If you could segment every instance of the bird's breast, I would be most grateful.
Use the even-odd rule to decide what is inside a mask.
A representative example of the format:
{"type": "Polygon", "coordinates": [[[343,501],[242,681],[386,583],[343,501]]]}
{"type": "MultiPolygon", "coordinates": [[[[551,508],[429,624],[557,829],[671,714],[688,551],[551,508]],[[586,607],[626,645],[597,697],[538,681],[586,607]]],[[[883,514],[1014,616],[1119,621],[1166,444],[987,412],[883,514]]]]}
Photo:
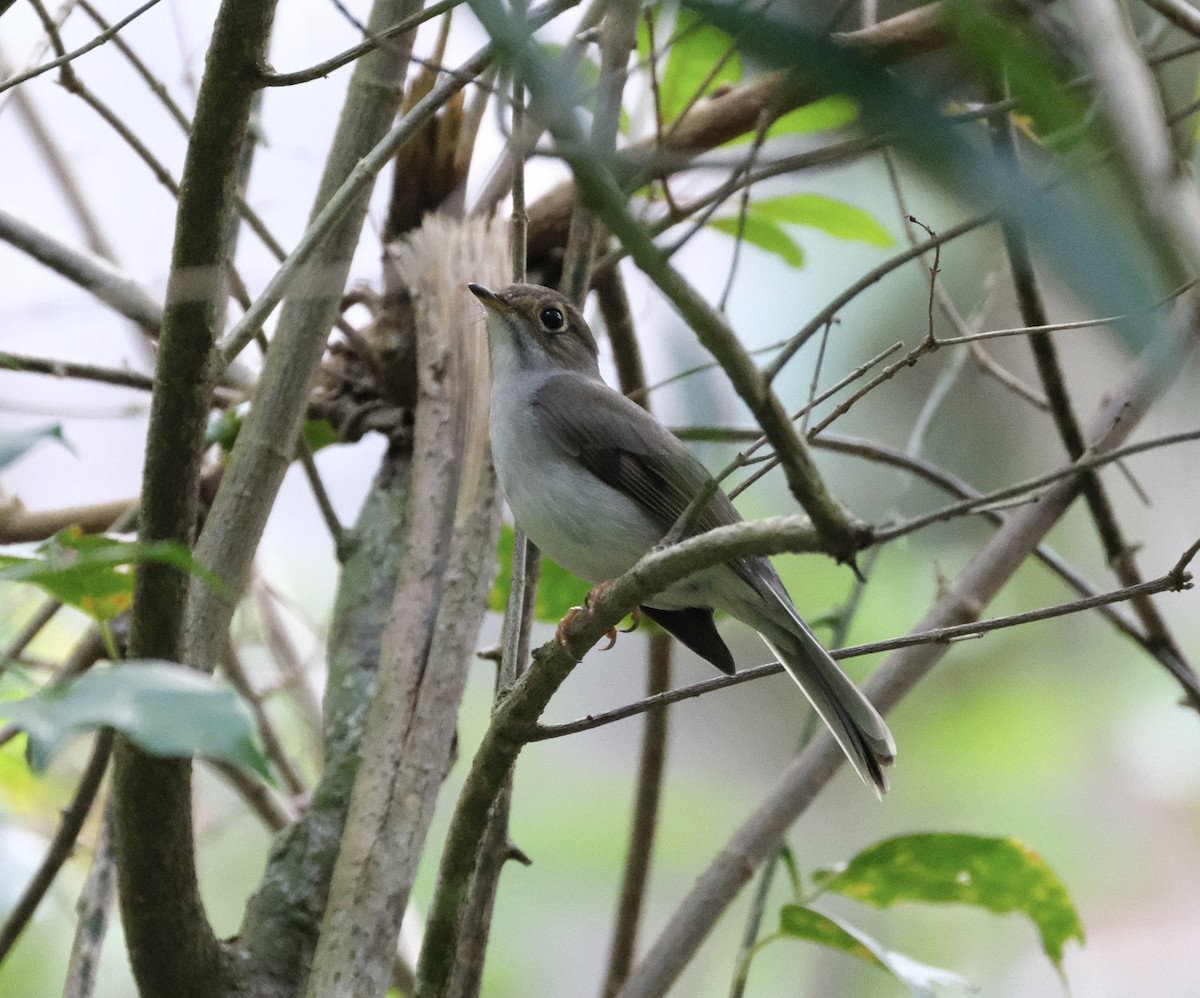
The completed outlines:
{"type": "Polygon", "coordinates": [[[490,424],[493,458],[499,480],[515,521],[550,559],[587,581],[597,582],[617,577],[633,565],[664,533],[634,500],[599,480],[545,435],[531,406],[521,403],[516,393],[508,392],[493,399],[490,424]]]}

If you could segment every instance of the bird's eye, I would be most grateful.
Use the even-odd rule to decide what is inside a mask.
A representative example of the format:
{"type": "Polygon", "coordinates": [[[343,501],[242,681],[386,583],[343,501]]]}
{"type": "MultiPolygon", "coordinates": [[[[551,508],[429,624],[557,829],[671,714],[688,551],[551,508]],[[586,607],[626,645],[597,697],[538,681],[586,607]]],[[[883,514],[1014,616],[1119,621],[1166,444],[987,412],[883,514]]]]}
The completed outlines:
{"type": "Polygon", "coordinates": [[[539,314],[539,318],[545,329],[551,332],[558,332],[565,328],[565,319],[563,313],[557,308],[550,307],[542,310],[539,314]]]}

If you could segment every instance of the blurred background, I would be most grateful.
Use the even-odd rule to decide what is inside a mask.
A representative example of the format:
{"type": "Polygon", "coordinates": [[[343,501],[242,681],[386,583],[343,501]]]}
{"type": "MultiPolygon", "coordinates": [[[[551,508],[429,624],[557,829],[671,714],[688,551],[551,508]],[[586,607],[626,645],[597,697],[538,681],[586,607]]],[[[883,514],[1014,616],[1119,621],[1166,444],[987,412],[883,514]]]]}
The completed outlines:
{"type": "MultiPolygon", "coordinates": [[[[885,836],[936,830],[1016,837],[1038,853],[1067,886],[1087,933],[1086,946],[1069,944],[1061,981],[1026,920],[959,907],[868,909],[831,896],[817,905],[866,929],[891,948],[966,976],[983,995],[1192,996],[1200,984],[1200,899],[1200,718],[1178,706],[1178,688],[1158,666],[1091,612],[961,642],[889,720],[900,748],[890,793],[882,805],[846,770],[788,836],[801,871],[830,867],[885,836]]],[[[534,864],[506,869],[499,896],[483,994],[534,998],[595,993],[603,974],[626,840],[641,722],[636,719],[526,749],[516,774],[511,836],[534,864]]],[[[730,834],[767,793],[796,750],[807,706],[786,678],[770,677],[673,707],[666,786],[643,940],[651,938],[730,834]]],[[[31,128],[49,128],[119,266],[160,297],[169,268],[174,200],[94,115],[48,74],[0,98],[0,207],[77,247],[86,239],[31,128]]],[[[803,190],[839,198],[868,211],[896,240],[890,249],[840,240],[813,229],[796,233],[806,258],[799,270],[753,247],[743,247],[727,314],[748,348],[765,347],[791,335],[845,286],[905,244],[904,212],[939,231],[970,211],[902,164],[903,212],[878,157],[803,175],[803,190]]],[[[903,448],[934,386],[949,386],[924,438],[922,456],[984,490],[1056,467],[1064,458],[1046,415],[1017,405],[996,378],[946,348],[903,370],[833,427],[903,448]]],[[[2,472],[3,491],[34,510],[135,497],[138,487],[149,397],[134,390],[0,371],[0,431],[61,425],[66,445],[48,439],[2,472]]],[[[6,244],[0,244],[0,349],[151,372],[153,360],[140,333],[77,288],[6,244]]],[[[347,68],[310,84],[263,92],[260,148],[248,198],[285,246],[301,235],[349,73],[347,68]]],[[[301,475],[294,468],[272,516],[257,562],[315,695],[322,685],[323,642],[338,574],[333,548],[301,475]]],[[[928,528],[886,548],[874,562],[846,644],[905,634],[992,529],[980,519],[928,528]]],[[[1127,466],[1152,505],[1113,467],[1103,477],[1147,578],[1165,573],[1200,531],[1200,449],[1193,443],[1132,458],[1127,466]]],[[[7,911],[41,858],[85,753],[78,745],[41,777],[29,775],[20,738],[0,748],[0,914],[7,911]]],[[[216,775],[199,765],[197,813],[204,895],[219,935],[233,935],[270,843],[266,831],[216,775]]],[[[897,340],[912,349],[927,332],[925,275],[911,264],[863,293],[838,314],[818,380],[825,387],[897,340]]],[[[71,863],[0,973],[0,994],[58,995],[96,815],[71,863]]],[[[903,988],[880,972],[824,949],[781,940],[755,958],[747,995],[897,995],[903,988]]],[[[125,29],[123,37],[186,106],[194,95],[216,4],[166,1],[125,29]]],[[[964,316],[988,329],[1020,325],[997,232],[988,229],[944,248],[939,280],[964,316]]],[[[816,454],[833,492],[862,520],[877,524],[932,508],[944,499],[906,474],[846,456],[816,454]]],[[[551,704],[548,722],[571,720],[641,696],[648,638],[635,631],[606,653],[592,652],[551,704]]],[[[185,138],[110,45],[79,60],[76,68],[178,172],[185,138]]],[[[280,7],[271,60],[280,72],[314,64],[362,37],[328,0],[295,0],[280,7]]],[[[1102,327],[1056,335],[1071,393],[1084,420],[1127,369],[1137,347],[1102,327]]],[[[651,384],[706,362],[694,336],[631,268],[626,272],[651,384]]],[[[751,425],[720,373],[708,371],[675,381],[652,394],[655,410],[669,425],[751,425]]],[[[444,790],[414,902],[418,913],[428,904],[441,837],[468,760],[489,718],[493,666],[479,662],[460,715],[460,758],[444,790]]],[[[727,995],[750,892],[744,892],[674,990],[681,996],[727,995]]],[[[381,456],[382,440],[326,448],[315,458],[342,522],[351,523],[381,456]]],[[[852,572],[818,556],[776,559],[799,610],[812,620],[838,608],[853,589],[852,572]]],[[[1115,588],[1087,512],[1078,503],[1047,540],[1101,589],[1115,588]]],[[[1134,439],[1196,426],[1199,369],[1192,358],[1134,439]]],[[[1042,566],[1026,564],[984,616],[1066,602],[1073,595],[1042,566]]],[[[730,271],[733,240],[712,231],[697,236],[675,260],[700,288],[721,287],[730,271]]],[[[4,14],[0,50],[10,66],[25,67],[43,37],[36,18],[19,3],[4,14]]],[[[1187,654],[1200,659],[1200,597],[1193,590],[1155,600],[1187,654]]],[[[778,477],[771,474],[738,500],[747,518],[797,509],[778,477]]],[[[8,642],[41,603],[32,589],[0,588],[0,641],[8,642]]],[[[124,997],[133,988],[115,918],[97,994],[124,997]]],[[[374,208],[351,273],[366,284],[378,284],[382,201],[374,208]]],[[[816,338],[785,370],[776,386],[784,400],[806,399],[816,364],[816,338]]],[[[84,628],[68,611],[27,652],[33,661],[58,659],[84,628]]],[[[235,624],[251,668],[270,673],[261,615],[247,607],[235,624]]],[[[253,294],[273,275],[274,260],[248,235],[240,241],[238,264],[253,294]]],[[[1017,337],[989,348],[997,361],[1026,381],[1037,380],[1025,341],[1017,337]]],[[[741,666],[768,661],[767,648],[738,623],[721,625],[741,666]]],[[[1041,267],[1053,320],[1094,316],[1041,267]]],[[[484,42],[478,24],[463,10],[450,33],[451,64],[484,42]]],[[[676,646],[676,684],[710,677],[711,668],[676,646]]],[[[528,170],[531,200],[563,173],[555,163],[536,159],[528,170]]],[[[697,446],[713,470],[733,455],[732,445],[697,446]]],[[[304,726],[280,706],[283,733],[301,749],[304,726]]],[[[92,35],[77,16],[64,32],[71,45],[92,35]]],[[[500,618],[490,614],[478,647],[496,643],[500,618]]],[[[1195,86],[1196,59],[1179,66],[1180,87],[1195,86]]],[[[19,676],[4,675],[0,694],[27,693],[19,676]]],[[[861,680],[879,660],[854,659],[847,669],[861,680]]],[[[498,151],[501,133],[488,119],[485,139],[498,151]]],[[[107,1],[97,7],[116,19],[127,5],[107,1]]],[[[534,644],[550,639],[552,626],[537,624],[534,644]]]]}

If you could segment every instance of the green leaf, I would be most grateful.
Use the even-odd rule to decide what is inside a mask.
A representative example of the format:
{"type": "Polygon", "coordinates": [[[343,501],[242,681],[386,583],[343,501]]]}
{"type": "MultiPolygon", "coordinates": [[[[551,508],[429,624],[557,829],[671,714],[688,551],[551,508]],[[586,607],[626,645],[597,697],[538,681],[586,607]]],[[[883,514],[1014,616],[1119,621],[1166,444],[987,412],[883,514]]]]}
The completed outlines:
{"type": "MultiPolygon", "coordinates": [[[[535,619],[544,622],[557,622],[573,607],[582,605],[589,589],[588,584],[559,566],[544,555],[541,560],[541,572],[534,609],[535,619]]],[[[489,609],[498,612],[504,612],[507,602],[511,578],[514,531],[508,524],[502,526],[498,547],[500,567],[489,597],[489,609]]]]}
{"type": "Polygon", "coordinates": [[[270,780],[266,762],[256,743],[256,728],[250,709],[236,692],[194,669],[163,661],[149,660],[96,668],[78,678],[21,700],[0,702],[0,713],[22,727],[27,735],[30,766],[39,773],[73,735],[101,728],[115,728],[151,754],[172,757],[200,756],[249,769],[270,780]]]}
{"type": "MultiPolygon", "coordinates": [[[[710,93],[721,85],[736,83],[742,77],[742,62],[730,36],[692,12],[684,10],[676,18],[669,40],[664,38],[664,32],[656,32],[655,40],[659,54],[668,43],[670,47],[659,81],[660,111],[664,122],[673,122],[691,102],[702,88],[704,93],[710,93]],[[719,63],[721,67],[710,77],[714,66],[719,63]]],[[[638,51],[642,59],[648,58],[649,48],[645,19],[638,22],[638,51]]]]}
{"type": "Polygon", "coordinates": [[[845,927],[835,920],[808,907],[797,904],[786,904],[780,910],[780,932],[785,936],[814,942],[824,946],[844,952],[864,961],[882,967],[883,963],[871,948],[861,941],[845,927]]]}
{"type": "Polygon", "coordinates": [[[135,564],[148,561],[168,564],[195,575],[218,590],[225,589],[220,580],[196,561],[186,547],[175,542],[127,542],[101,535],[86,535],[77,527],[68,527],[38,546],[33,557],[0,553],[0,581],[29,583],[38,586],[60,602],[75,607],[98,621],[106,621],[128,609],[132,601],[135,564]]]}
{"type": "Polygon", "coordinates": [[[796,194],[752,202],[751,213],[785,224],[803,225],[819,229],[841,239],[859,241],[882,247],[892,246],[895,238],[868,213],[843,201],[816,194],[796,194]]]}
{"type": "MultiPolygon", "coordinates": [[[[785,135],[806,134],[835,130],[854,122],[859,117],[860,109],[856,101],[846,95],[832,94],[787,112],[769,126],[766,135],[767,139],[785,135]]],[[[747,143],[753,139],[755,131],[751,130],[724,144],[729,147],[747,143]]]]}
{"type": "Polygon", "coordinates": [[[1069,939],[1085,940],[1081,923],[1065,887],[1038,855],[1014,839],[945,833],[906,835],[882,841],[862,851],[843,869],[814,874],[813,880],[823,889],[881,908],[905,901],[970,904],[995,913],[1023,912],[1036,926],[1045,953],[1060,970],[1064,945],[1069,939]]]}
{"type": "Polygon", "coordinates": [[[311,453],[315,453],[323,448],[340,442],[341,438],[333,424],[326,419],[306,419],[303,425],[303,435],[311,453]]]}
{"type": "Polygon", "coordinates": [[[48,439],[55,439],[69,450],[70,446],[66,440],[61,425],[54,424],[27,430],[0,432],[0,470],[18,459],[38,443],[48,439]]]}
{"type": "Polygon", "coordinates": [[[733,216],[713,219],[708,224],[711,228],[735,237],[740,235],[743,240],[779,257],[790,266],[798,268],[803,266],[804,260],[803,250],[786,232],[779,224],[752,211],[746,216],[744,226],[739,226],[739,219],[733,216]]]}
{"type": "Polygon", "coordinates": [[[246,409],[241,405],[233,408],[211,415],[206,426],[205,441],[206,446],[217,445],[223,453],[227,454],[232,451],[243,422],[246,409]]]}
{"type": "Polygon", "coordinates": [[[927,965],[894,951],[888,950],[870,936],[845,922],[801,905],[784,905],[780,912],[780,933],[785,936],[810,941],[846,953],[889,972],[919,998],[935,998],[934,984],[970,991],[975,989],[968,981],[947,970],[927,965]]]}

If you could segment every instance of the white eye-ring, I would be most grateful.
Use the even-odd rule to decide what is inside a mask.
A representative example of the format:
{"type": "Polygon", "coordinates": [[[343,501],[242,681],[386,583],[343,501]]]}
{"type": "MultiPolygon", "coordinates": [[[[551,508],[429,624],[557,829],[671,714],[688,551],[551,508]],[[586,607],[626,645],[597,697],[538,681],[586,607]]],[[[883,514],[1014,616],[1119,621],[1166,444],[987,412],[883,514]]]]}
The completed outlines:
{"type": "Polygon", "coordinates": [[[546,330],[552,332],[558,332],[563,330],[566,324],[564,315],[561,310],[553,307],[548,307],[541,310],[539,314],[539,319],[546,330]]]}

